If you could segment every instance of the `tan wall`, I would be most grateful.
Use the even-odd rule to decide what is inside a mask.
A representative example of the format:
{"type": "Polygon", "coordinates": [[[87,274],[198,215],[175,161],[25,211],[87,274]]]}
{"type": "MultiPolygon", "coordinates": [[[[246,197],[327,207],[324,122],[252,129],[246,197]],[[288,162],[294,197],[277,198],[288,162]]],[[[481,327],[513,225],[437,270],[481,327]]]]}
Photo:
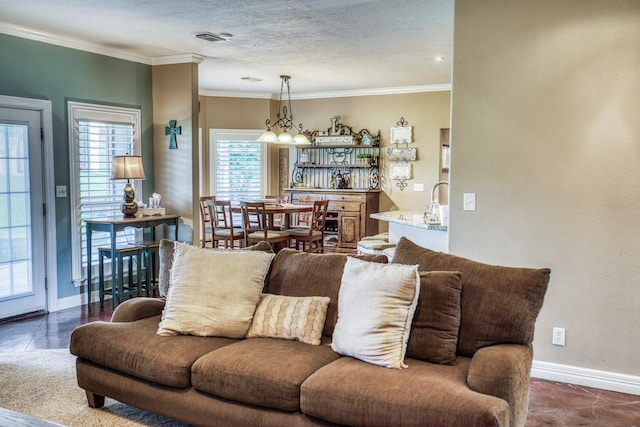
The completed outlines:
{"type": "Polygon", "coordinates": [[[162,203],[168,212],[180,214],[184,223],[180,228],[180,240],[192,241],[192,230],[198,237],[199,229],[199,218],[198,199],[191,196],[199,193],[198,140],[198,116],[192,112],[198,111],[198,102],[197,93],[198,83],[197,64],[188,63],[186,64],[162,65],[152,67],[154,119],[154,169],[155,187],[152,192],[160,193],[163,197],[162,203]],[[182,134],[177,136],[178,149],[169,150],[169,137],[164,134],[170,120],[177,120],[177,125],[182,127],[182,134]]]}
{"type": "Polygon", "coordinates": [[[552,268],[551,283],[537,325],[534,345],[536,360],[640,376],[638,329],[640,329],[640,227],[638,223],[640,208],[640,78],[640,2],[591,0],[555,1],[456,0],[452,110],[452,136],[450,252],[492,263],[552,268]],[[552,326],[566,327],[566,348],[551,346],[552,326]],[[464,192],[477,192],[477,211],[461,211],[464,192]]]}
{"type": "MultiPolygon", "coordinates": [[[[341,115],[341,123],[351,126],[356,132],[365,127],[374,133],[381,131],[384,148],[389,147],[390,129],[403,117],[413,126],[415,146],[418,150],[418,161],[413,163],[413,179],[408,182],[409,186],[401,192],[394,181],[383,180],[383,194],[380,204],[380,210],[387,210],[392,207],[407,210],[426,210],[430,197],[430,189],[438,180],[440,128],[449,128],[450,106],[450,91],[395,95],[371,96],[302,100],[291,101],[295,122],[303,124],[305,129],[314,130],[322,130],[331,127],[330,117],[341,115]],[[413,192],[413,183],[424,183],[425,192],[413,192]]],[[[212,97],[201,97],[201,105],[206,106],[201,110],[202,121],[209,128],[265,128],[264,122],[270,112],[272,120],[276,117],[277,102],[267,100],[212,97]]],[[[273,146],[270,153],[271,161],[270,193],[277,193],[277,148],[282,146],[273,146]]],[[[289,156],[292,163],[295,158],[295,151],[292,149],[289,156]]]]}

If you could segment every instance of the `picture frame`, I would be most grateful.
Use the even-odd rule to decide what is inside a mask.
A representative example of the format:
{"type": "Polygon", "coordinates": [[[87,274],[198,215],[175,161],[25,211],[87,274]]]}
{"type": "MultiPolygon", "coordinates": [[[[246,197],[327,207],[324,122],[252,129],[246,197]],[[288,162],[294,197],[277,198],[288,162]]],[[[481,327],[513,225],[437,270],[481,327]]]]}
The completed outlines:
{"type": "Polygon", "coordinates": [[[405,126],[401,127],[391,127],[391,135],[390,142],[394,144],[408,143],[412,143],[412,126],[405,126]]]}
{"type": "Polygon", "coordinates": [[[395,163],[390,166],[390,178],[397,180],[406,180],[411,178],[411,174],[412,170],[411,163],[395,163]]]}

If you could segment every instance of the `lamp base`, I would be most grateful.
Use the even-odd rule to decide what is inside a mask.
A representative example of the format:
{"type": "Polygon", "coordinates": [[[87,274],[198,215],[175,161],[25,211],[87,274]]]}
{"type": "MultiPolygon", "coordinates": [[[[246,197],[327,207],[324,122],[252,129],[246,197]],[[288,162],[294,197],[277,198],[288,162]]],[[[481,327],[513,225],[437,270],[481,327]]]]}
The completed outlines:
{"type": "Polygon", "coordinates": [[[135,194],[130,182],[127,182],[124,189],[124,194],[123,199],[124,201],[121,206],[121,211],[125,217],[130,217],[128,218],[134,217],[138,210],[138,205],[135,199],[135,194]]]}
{"type": "Polygon", "coordinates": [[[138,212],[138,206],[137,202],[133,201],[134,202],[126,202],[122,203],[121,207],[121,211],[124,217],[126,217],[130,218],[135,217],[137,212],[138,212]]]}

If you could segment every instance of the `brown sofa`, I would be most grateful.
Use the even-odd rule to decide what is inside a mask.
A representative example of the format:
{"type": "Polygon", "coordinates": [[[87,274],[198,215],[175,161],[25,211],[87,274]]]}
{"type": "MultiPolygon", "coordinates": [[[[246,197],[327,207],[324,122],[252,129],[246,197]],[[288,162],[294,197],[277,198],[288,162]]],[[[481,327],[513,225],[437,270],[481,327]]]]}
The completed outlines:
{"type": "MultiPolygon", "coordinates": [[[[493,266],[422,248],[403,238],[397,245],[393,262],[419,266],[421,278],[420,294],[407,346],[406,369],[389,369],[337,354],[329,345],[338,316],[338,294],[346,256],[338,254],[306,254],[287,249],[276,254],[263,292],[294,296],[328,296],[330,300],[323,332],[322,344],[317,346],[289,340],[270,338],[234,339],[183,335],[168,337],[156,335],[164,304],[162,299],[138,298],[126,301],[115,310],[111,322],[95,322],[78,327],[72,334],[70,350],[77,358],[78,385],[86,391],[90,407],[101,407],[106,396],[136,407],[200,426],[275,426],[320,425],[411,426],[524,426],[527,413],[534,324],[544,298],[550,274],[549,269],[528,269],[493,266]]],[[[165,251],[164,269],[171,265],[171,257],[165,251]]],[[[384,262],[386,257],[368,256],[368,260],[384,262]]]]}

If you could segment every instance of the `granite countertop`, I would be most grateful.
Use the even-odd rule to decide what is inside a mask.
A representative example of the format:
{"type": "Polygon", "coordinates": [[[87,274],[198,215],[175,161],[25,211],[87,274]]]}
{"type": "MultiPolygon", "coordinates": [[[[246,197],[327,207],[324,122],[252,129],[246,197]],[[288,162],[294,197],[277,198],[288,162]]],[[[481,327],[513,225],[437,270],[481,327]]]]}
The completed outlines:
{"type": "Polygon", "coordinates": [[[427,223],[424,217],[424,212],[414,211],[389,211],[385,212],[373,213],[369,217],[376,219],[401,224],[417,227],[429,230],[440,231],[448,231],[448,227],[441,225],[432,225],[427,223]]]}

